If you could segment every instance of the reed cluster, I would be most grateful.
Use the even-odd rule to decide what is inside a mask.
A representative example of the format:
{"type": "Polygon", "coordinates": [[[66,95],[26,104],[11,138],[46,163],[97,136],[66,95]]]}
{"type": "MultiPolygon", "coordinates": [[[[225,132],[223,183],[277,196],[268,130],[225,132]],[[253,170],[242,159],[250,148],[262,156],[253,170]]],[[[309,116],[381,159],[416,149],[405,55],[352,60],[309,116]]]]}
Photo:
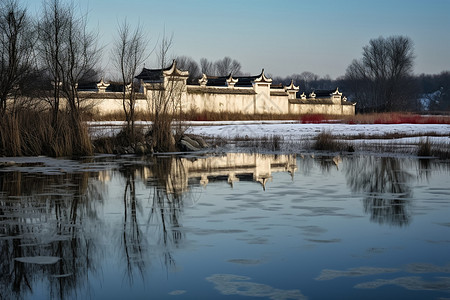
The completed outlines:
{"type": "Polygon", "coordinates": [[[46,111],[42,111],[25,110],[15,114],[5,114],[0,120],[0,155],[7,156],[34,156],[43,155],[56,157],[93,155],[92,146],[90,137],[88,133],[87,127],[84,123],[80,122],[74,126],[72,116],[65,113],[60,113],[56,122],[53,122],[52,115],[46,111]]]}

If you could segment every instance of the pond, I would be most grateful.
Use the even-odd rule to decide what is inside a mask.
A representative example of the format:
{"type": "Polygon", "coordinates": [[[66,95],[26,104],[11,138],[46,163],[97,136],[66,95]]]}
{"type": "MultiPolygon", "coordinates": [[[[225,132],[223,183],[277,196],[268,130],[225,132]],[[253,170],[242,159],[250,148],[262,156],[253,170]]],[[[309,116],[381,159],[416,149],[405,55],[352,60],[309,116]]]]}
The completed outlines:
{"type": "Polygon", "coordinates": [[[387,157],[372,155],[339,156],[285,155],[227,153],[207,156],[165,156],[146,158],[105,156],[83,161],[60,160],[45,158],[21,158],[12,163],[3,163],[0,173],[0,237],[1,257],[0,299],[258,299],[450,299],[450,163],[406,157],[387,157]]]}

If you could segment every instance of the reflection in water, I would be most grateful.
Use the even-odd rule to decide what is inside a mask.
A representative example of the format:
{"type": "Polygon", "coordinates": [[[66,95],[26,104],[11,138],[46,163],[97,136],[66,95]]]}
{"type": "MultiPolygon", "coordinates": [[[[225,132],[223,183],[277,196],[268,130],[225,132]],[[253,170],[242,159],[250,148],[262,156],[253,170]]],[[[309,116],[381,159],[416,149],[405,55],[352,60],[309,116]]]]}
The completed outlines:
{"type": "Polygon", "coordinates": [[[158,161],[154,161],[151,168],[156,179],[157,184],[153,186],[153,191],[151,215],[150,223],[158,229],[158,243],[164,246],[164,261],[167,266],[174,266],[175,262],[171,253],[171,246],[178,247],[184,236],[181,230],[180,216],[182,208],[184,192],[177,182],[176,178],[183,178],[187,177],[181,159],[177,158],[163,158],[158,161]]]}
{"type": "Polygon", "coordinates": [[[409,183],[413,176],[405,171],[398,159],[390,157],[371,157],[353,157],[346,160],[346,174],[347,182],[353,191],[358,192],[363,192],[367,195],[363,201],[365,212],[371,214],[371,220],[380,224],[386,224],[401,226],[410,224],[410,215],[408,211],[408,206],[410,205],[411,189],[409,183]]]}
{"type": "Polygon", "coordinates": [[[181,243],[184,236],[179,219],[182,211],[183,201],[189,194],[184,184],[186,176],[182,159],[175,157],[164,157],[159,159],[151,158],[143,164],[124,164],[119,169],[120,174],[125,178],[125,183],[123,195],[123,224],[122,247],[126,264],[126,276],[129,280],[130,286],[133,282],[135,269],[144,281],[146,266],[148,259],[148,250],[152,241],[147,240],[151,238],[161,252],[166,269],[175,268],[175,261],[172,254],[172,248],[177,247],[181,243]],[[139,181],[144,181],[150,193],[138,195],[136,191],[139,181]],[[146,201],[150,201],[150,209],[146,211],[143,207],[146,201]],[[148,236],[148,230],[155,230],[148,236]]]}
{"type": "MultiPolygon", "coordinates": [[[[1,296],[9,298],[22,298],[35,292],[35,287],[42,281],[49,289],[51,298],[72,298],[78,287],[90,285],[89,275],[96,274],[99,268],[96,264],[104,254],[99,247],[101,235],[97,231],[102,220],[97,217],[98,205],[104,205],[103,194],[104,185],[115,175],[107,170],[96,173],[85,172],[47,176],[30,173],[8,172],[0,173],[0,183],[2,190],[0,197],[0,238],[2,258],[0,262],[1,278],[1,296]]],[[[124,180],[122,203],[123,221],[120,242],[122,253],[121,257],[125,262],[125,275],[131,287],[136,274],[145,280],[150,246],[153,241],[161,253],[166,268],[175,268],[175,262],[172,251],[182,243],[184,236],[180,219],[184,203],[191,195],[192,185],[207,185],[209,181],[225,180],[231,185],[237,181],[248,180],[258,182],[264,187],[273,172],[288,171],[293,175],[296,169],[295,157],[286,155],[270,156],[243,154],[227,154],[222,156],[201,158],[186,158],[172,157],[150,158],[146,161],[131,161],[119,162],[118,172],[124,180]],[[148,193],[144,194],[137,192],[138,184],[146,184],[148,193]],[[150,209],[144,209],[146,201],[150,201],[150,209]]]]}
{"type": "Polygon", "coordinates": [[[128,167],[126,168],[121,168],[120,170],[126,181],[123,196],[123,211],[124,215],[123,222],[123,236],[122,234],[123,256],[126,261],[126,274],[131,285],[133,282],[133,271],[134,267],[138,269],[139,273],[143,277],[145,268],[144,251],[145,247],[143,247],[143,234],[138,221],[138,210],[142,211],[141,201],[138,201],[136,194],[136,189],[135,174],[133,169],[128,167]]]}
{"type": "MultiPolygon", "coordinates": [[[[248,232],[246,227],[235,229],[216,227],[190,227],[185,223],[193,221],[183,217],[190,206],[196,205],[203,188],[217,181],[229,183],[229,191],[240,193],[238,182],[254,182],[263,186],[251,191],[257,196],[279,197],[283,201],[263,199],[271,205],[245,196],[226,203],[225,211],[243,213],[240,217],[228,216],[243,226],[269,218],[290,201],[298,201],[299,193],[305,203],[310,195],[314,200],[325,201],[324,176],[344,174],[348,185],[354,193],[363,193],[363,208],[376,223],[402,226],[411,223],[409,208],[412,195],[412,176],[406,170],[411,168],[405,161],[392,158],[358,157],[321,157],[286,155],[269,155],[238,153],[228,153],[223,155],[203,157],[151,157],[143,159],[131,158],[115,159],[111,169],[94,172],[80,172],[46,176],[34,173],[0,172],[0,246],[1,250],[0,269],[0,299],[34,297],[40,287],[49,298],[62,299],[83,298],[95,295],[95,287],[90,288],[93,278],[102,280],[104,264],[113,247],[119,258],[118,267],[125,282],[129,287],[148,282],[149,269],[154,259],[163,262],[164,271],[178,270],[175,253],[190,241],[186,235],[207,232],[212,239],[215,233],[242,234],[248,232]],[[320,176],[315,186],[300,186],[289,177],[281,190],[269,184],[276,172],[286,172],[293,178],[297,171],[301,177],[320,176]],[[244,214],[252,208],[265,216],[244,214]],[[239,207],[232,205],[243,200],[239,207]],[[108,195],[108,191],[114,191],[114,195],[108,195]],[[107,210],[106,216],[101,214],[107,210]]],[[[303,299],[300,289],[278,289],[268,284],[253,282],[247,276],[224,274],[220,271],[207,277],[222,294],[231,295],[303,299]]],[[[320,207],[305,204],[293,206],[282,215],[284,219],[297,218],[294,223],[321,220],[325,216],[345,216],[329,212],[346,209],[342,207],[329,207],[323,202],[320,207]],[[297,208],[297,215],[291,212],[297,208]]],[[[364,267],[348,269],[344,271],[326,270],[316,279],[322,281],[344,276],[353,277],[394,272],[398,269],[387,268],[364,267]]],[[[264,239],[265,243],[250,243],[247,247],[266,247],[276,244],[271,238],[271,226],[261,223],[259,227],[268,235],[246,237],[255,240],[264,239]]],[[[337,247],[345,242],[345,238],[326,237],[313,239],[314,235],[303,240],[320,244],[320,248],[337,247]]],[[[262,260],[254,257],[224,260],[240,267],[263,268],[262,260]]],[[[328,231],[314,223],[306,223],[294,229],[324,234],[328,231]]],[[[430,178],[430,170],[435,167],[428,162],[417,164],[419,177],[430,178]]],[[[180,295],[188,292],[181,289],[172,291],[170,295],[180,295]]],[[[358,287],[380,286],[385,283],[375,282],[358,287]]],[[[211,203],[202,203],[205,207],[216,205],[211,203]]],[[[283,223],[272,219],[273,224],[283,223]]],[[[206,235],[196,234],[199,239],[206,235]]]]}
{"type": "Polygon", "coordinates": [[[90,182],[89,173],[69,174],[49,177],[45,176],[24,174],[16,172],[12,174],[0,173],[0,182],[3,194],[0,198],[0,241],[2,256],[0,261],[1,279],[1,295],[8,299],[25,297],[29,293],[34,293],[34,286],[40,282],[46,282],[51,297],[63,299],[72,293],[78,286],[89,285],[88,271],[95,274],[97,268],[96,261],[92,256],[97,255],[98,250],[94,238],[82,224],[87,219],[96,219],[96,200],[101,202],[101,194],[96,184],[90,182]],[[48,275],[44,278],[40,277],[42,273],[48,275]]]}
{"type": "Polygon", "coordinates": [[[174,157],[168,158],[161,158],[151,163],[161,164],[160,168],[150,167],[145,168],[144,173],[144,177],[153,180],[152,178],[158,178],[158,184],[163,187],[171,194],[175,194],[180,195],[181,193],[189,190],[189,186],[199,184],[206,187],[209,182],[222,181],[227,181],[232,187],[236,182],[243,181],[251,181],[260,183],[264,190],[267,183],[272,177],[272,173],[279,172],[289,172],[292,177],[297,169],[296,155],[270,155],[239,153],[227,153],[222,155],[216,156],[185,158],[174,157]]]}

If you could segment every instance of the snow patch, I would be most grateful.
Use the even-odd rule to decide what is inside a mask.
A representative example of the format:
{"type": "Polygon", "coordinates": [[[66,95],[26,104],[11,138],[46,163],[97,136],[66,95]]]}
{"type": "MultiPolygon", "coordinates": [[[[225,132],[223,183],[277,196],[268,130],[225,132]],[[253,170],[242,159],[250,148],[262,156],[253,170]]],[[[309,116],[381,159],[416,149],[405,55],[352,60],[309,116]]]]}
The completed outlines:
{"type": "Polygon", "coordinates": [[[24,263],[38,264],[43,265],[50,264],[54,264],[60,260],[60,258],[59,257],[49,256],[31,256],[29,257],[21,257],[15,258],[16,261],[24,263]]]}

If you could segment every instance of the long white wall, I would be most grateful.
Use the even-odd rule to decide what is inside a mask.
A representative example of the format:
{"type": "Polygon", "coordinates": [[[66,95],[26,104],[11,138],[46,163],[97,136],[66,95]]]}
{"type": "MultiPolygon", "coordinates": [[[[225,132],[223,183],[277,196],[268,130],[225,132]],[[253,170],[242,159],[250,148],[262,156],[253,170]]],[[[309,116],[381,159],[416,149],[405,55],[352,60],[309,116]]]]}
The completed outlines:
{"type": "MultiPolygon", "coordinates": [[[[256,84],[252,87],[220,87],[198,86],[186,85],[180,92],[180,101],[182,110],[186,112],[242,113],[251,115],[256,114],[272,114],[276,115],[291,114],[318,114],[341,115],[355,115],[355,106],[347,103],[341,99],[341,95],[333,95],[325,99],[291,99],[296,94],[283,89],[271,89],[269,84],[263,83],[261,84],[256,84]]],[[[114,113],[119,113],[123,111],[121,93],[91,93],[91,99],[89,99],[89,94],[85,94],[86,102],[96,114],[103,115],[114,113]]],[[[147,94],[139,94],[136,103],[136,111],[149,111],[152,100],[152,87],[146,86],[144,90],[147,94]]]]}

